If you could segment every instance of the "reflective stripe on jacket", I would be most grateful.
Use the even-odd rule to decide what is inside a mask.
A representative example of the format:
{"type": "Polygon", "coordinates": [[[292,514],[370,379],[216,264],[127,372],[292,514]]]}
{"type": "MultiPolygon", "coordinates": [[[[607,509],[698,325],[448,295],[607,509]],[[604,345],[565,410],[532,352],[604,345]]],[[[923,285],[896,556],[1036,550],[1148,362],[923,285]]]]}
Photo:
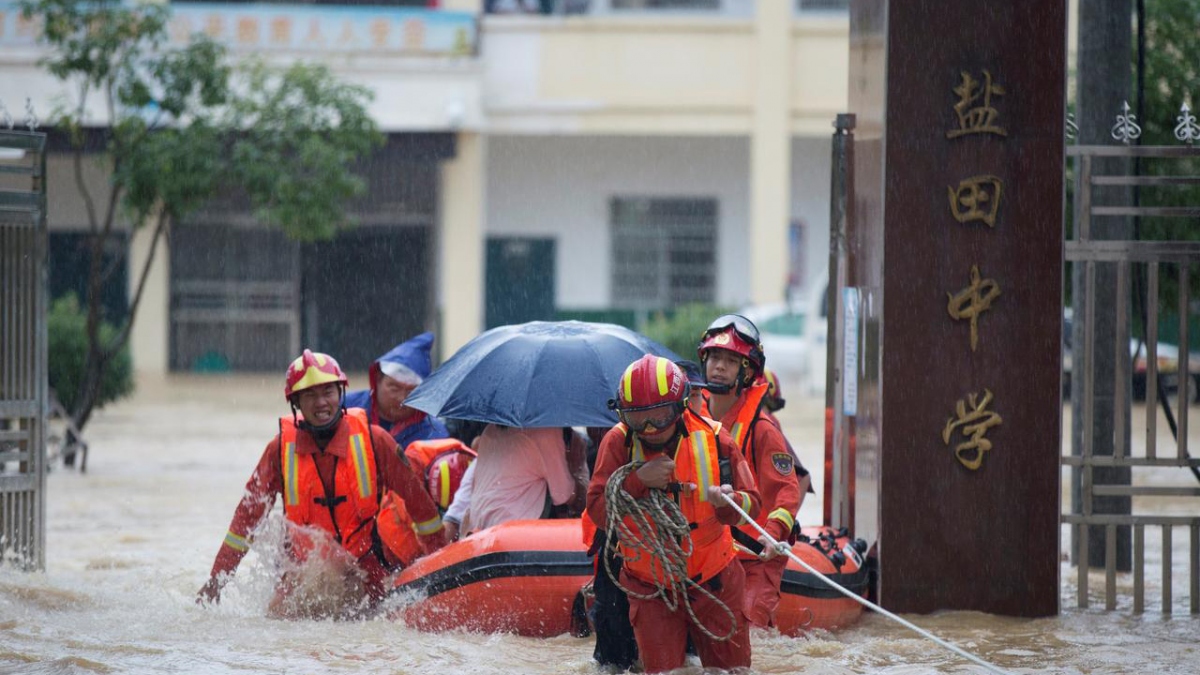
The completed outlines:
{"type": "MultiPolygon", "coordinates": [[[[679,483],[694,483],[697,489],[681,491],[676,498],[684,516],[691,526],[692,552],[687,561],[687,575],[700,584],[715,577],[734,557],[733,539],[729,528],[718,521],[714,504],[709,501],[707,491],[708,486],[720,485],[719,455],[717,439],[720,423],[686,412],[683,417],[687,434],[679,440],[674,457],[675,464],[674,477],[679,483]]],[[[661,563],[651,552],[642,550],[632,544],[621,541],[621,552],[624,559],[624,569],[637,578],[651,583],[664,577],[661,563]]],[[[635,433],[630,443],[631,460],[636,464],[647,460],[640,440],[635,433]]],[[[626,525],[636,533],[637,528],[632,518],[625,517],[626,525]]],[[[625,425],[618,425],[622,433],[628,435],[625,425]]]]}
{"type": "MultiPolygon", "coordinates": [[[[312,455],[296,452],[297,429],[291,417],[281,417],[280,422],[280,445],[285,515],[291,523],[317,527],[327,532],[353,556],[360,557],[371,549],[375,515],[379,512],[378,477],[370,430],[364,410],[347,409],[343,418],[349,429],[345,458],[336,462],[333,504],[328,503],[322,481],[312,455]]],[[[308,554],[303,544],[293,541],[293,552],[300,560],[308,554]]]]}
{"type": "MultiPolygon", "coordinates": [[[[725,415],[726,420],[732,419],[730,435],[747,460],[759,489],[763,491],[763,501],[768,497],[762,485],[763,477],[758,467],[758,459],[757,450],[754,446],[754,424],[764,419],[763,402],[766,397],[769,386],[765,381],[745,388],[735,404],[725,415]]],[[[779,520],[787,532],[791,532],[797,518],[785,508],[769,508],[775,505],[764,502],[754,521],[766,531],[768,520],[779,520]]],[[[738,527],[752,540],[758,539],[758,529],[749,523],[738,527]]],[[[758,556],[744,551],[739,551],[737,556],[746,560],[757,560],[758,556]]]]}
{"type": "MultiPolygon", "coordinates": [[[[744,389],[733,406],[723,418],[729,425],[731,436],[747,460],[752,474],[763,495],[764,503],[755,520],[760,527],[767,529],[768,520],[778,520],[784,527],[785,532],[791,532],[795,523],[794,514],[787,509],[767,503],[768,491],[763,482],[768,478],[761,474],[760,465],[759,448],[753,446],[754,425],[759,422],[770,422],[763,407],[764,400],[769,388],[768,384],[764,382],[744,389]]],[[[753,525],[747,523],[738,527],[752,541],[759,539],[759,532],[753,525]]],[[[754,553],[739,551],[738,557],[747,560],[758,559],[754,553]]]]}

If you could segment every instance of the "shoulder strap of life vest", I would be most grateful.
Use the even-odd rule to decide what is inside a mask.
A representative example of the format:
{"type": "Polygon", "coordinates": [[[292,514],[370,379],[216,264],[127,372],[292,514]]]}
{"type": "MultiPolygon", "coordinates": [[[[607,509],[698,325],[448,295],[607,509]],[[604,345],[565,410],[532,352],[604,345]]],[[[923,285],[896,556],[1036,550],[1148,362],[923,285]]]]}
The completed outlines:
{"type": "Polygon", "coordinates": [[[730,432],[736,445],[742,450],[744,456],[749,460],[752,468],[755,464],[754,454],[755,450],[752,446],[753,428],[760,417],[760,411],[764,403],[768,387],[765,382],[746,388],[738,399],[736,414],[730,432]]]}
{"type": "MultiPolygon", "coordinates": [[[[370,499],[378,503],[379,497],[377,488],[378,478],[372,438],[366,412],[356,408],[349,408],[343,418],[350,427],[346,454],[355,478],[357,499],[370,499]]],[[[281,417],[279,422],[281,462],[284,504],[285,508],[298,505],[300,501],[299,472],[299,458],[296,448],[296,421],[289,417],[281,417]]]]}

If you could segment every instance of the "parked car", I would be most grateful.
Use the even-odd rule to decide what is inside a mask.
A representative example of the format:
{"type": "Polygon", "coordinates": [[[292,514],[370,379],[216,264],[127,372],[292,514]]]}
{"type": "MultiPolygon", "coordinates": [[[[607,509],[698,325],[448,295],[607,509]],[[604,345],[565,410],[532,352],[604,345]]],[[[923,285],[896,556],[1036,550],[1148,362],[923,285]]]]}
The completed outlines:
{"type": "MultiPolygon", "coordinates": [[[[1158,341],[1156,353],[1157,373],[1168,393],[1174,393],[1178,388],[1179,362],[1179,347],[1174,344],[1158,341]]],[[[1147,376],[1147,357],[1148,351],[1145,341],[1139,338],[1130,338],[1129,343],[1132,368],[1131,393],[1133,400],[1144,400],[1146,396],[1147,376]]],[[[1072,379],[1072,337],[1073,311],[1069,307],[1064,309],[1063,324],[1063,396],[1069,396],[1072,379]]],[[[1189,352],[1188,370],[1191,378],[1189,385],[1189,397],[1194,400],[1200,392],[1200,353],[1189,352]]]]}
{"type": "Polygon", "coordinates": [[[750,306],[740,312],[756,324],[761,334],[767,366],[780,378],[785,397],[794,392],[805,395],[817,395],[823,393],[825,384],[827,317],[825,295],[827,282],[823,275],[809,284],[808,290],[789,302],[750,306]]]}
{"type": "Polygon", "coordinates": [[[761,335],[767,367],[774,371],[780,381],[785,397],[792,391],[798,389],[807,378],[809,348],[804,332],[808,317],[803,308],[797,304],[776,303],[742,308],[741,313],[755,323],[761,335]]]}

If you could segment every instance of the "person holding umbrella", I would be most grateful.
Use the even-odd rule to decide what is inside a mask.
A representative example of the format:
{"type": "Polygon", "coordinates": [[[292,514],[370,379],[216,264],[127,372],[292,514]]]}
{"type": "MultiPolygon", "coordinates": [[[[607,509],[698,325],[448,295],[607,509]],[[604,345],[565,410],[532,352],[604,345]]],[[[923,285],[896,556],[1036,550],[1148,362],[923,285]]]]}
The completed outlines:
{"type": "Polygon", "coordinates": [[[436,418],[406,405],[409,395],[432,373],[431,350],[434,339],[433,332],[424,332],[398,345],[374,361],[369,368],[369,389],[347,392],[345,404],[347,408],[361,408],[366,410],[371,424],[380,426],[392,435],[402,453],[412,441],[448,438],[449,434],[444,424],[436,418]]]}
{"type": "Polygon", "coordinates": [[[747,463],[727,432],[719,424],[695,414],[686,404],[690,388],[684,372],[668,358],[646,355],[626,367],[611,405],[621,421],[603,437],[587,496],[587,513],[594,523],[619,536],[616,545],[624,561],[616,582],[629,594],[629,616],[645,671],[653,673],[682,667],[690,637],[705,668],[748,668],[751,664],[751,649],[746,618],[743,612],[744,571],[735,557],[729,525],[739,524],[741,517],[724,499],[728,496],[752,516],[758,512],[760,497],[747,463]],[[643,505],[678,511],[684,521],[652,519],[650,528],[639,528],[635,516],[643,505]],[[660,555],[664,544],[681,557],[669,562],[660,555]]]}
{"type": "MultiPolygon", "coordinates": [[[[728,314],[717,318],[703,333],[697,349],[707,382],[707,408],[710,414],[728,428],[734,441],[747,459],[763,499],[763,508],[755,520],[777,541],[795,542],[795,517],[811,481],[806,470],[797,464],[779,427],[763,408],[769,385],[763,378],[765,356],[757,327],[742,315],[728,314]]],[[[769,544],[768,539],[748,524],[733,533],[742,550],[738,552],[746,573],[745,614],[755,626],[766,627],[774,625],[774,614],[779,604],[782,575],[788,559],[769,544]]]]}
{"type": "MultiPolygon", "coordinates": [[[[293,559],[301,563],[317,556],[345,562],[345,577],[361,575],[369,605],[385,596],[385,578],[403,562],[397,555],[404,542],[390,540],[388,522],[396,514],[387,504],[396,494],[402,499],[410,533],[414,529],[426,553],[445,545],[437,506],[399,455],[394,439],[380,427],[369,424],[363,410],[345,408],[344,399],[348,379],[333,357],[307,350],[287,368],[284,392],[293,412],[279,419],[279,433],[270,441],[249,480],[215,559],[209,578],[198,593],[198,602],[218,602],[223,587],[249,549],[252,533],[272,508],[276,497],[283,497],[285,517],[289,524],[288,550],[293,559]]],[[[287,614],[281,610],[296,580],[286,573],[271,604],[272,614],[287,614]]]]}

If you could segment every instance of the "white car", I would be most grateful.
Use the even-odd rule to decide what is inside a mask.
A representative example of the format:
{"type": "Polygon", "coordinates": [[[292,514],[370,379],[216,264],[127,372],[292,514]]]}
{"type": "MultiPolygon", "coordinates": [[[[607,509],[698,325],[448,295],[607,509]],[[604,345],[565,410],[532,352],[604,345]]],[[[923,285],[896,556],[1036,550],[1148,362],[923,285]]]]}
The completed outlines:
{"type": "Polygon", "coordinates": [[[779,379],[782,392],[785,398],[792,392],[799,390],[808,377],[809,359],[809,349],[804,329],[808,318],[800,306],[780,303],[747,307],[740,311],[758,327],[763,345],[767,368],[771,369],[779,379]]]}
{"type": "MultiPolygon", "coordinates": [[[[1159,341],[1156,352],[1157,371],[1167,391],[1172,394],[1178,389],[1179,359],[1179,346],[1159,341]]],[[[1132,377],[1131,392],[1133,400],[1144,400],[1146,395],[1147,375],[1147,356],[1148,350],[1144,341],[1130,337],[1129,346],[1132,362],[1132,377]]],[[[1063,396],[1069,396],[1072,380],[1072,350],[1071,345],[1072,335],[1073,311],[1067,306],[1064,310],[1063,327],[1063,396]]],[[[1188,357],[1189,361],[1188,369],[1193,378],[1189,384],[1189,398],[1195,400],[1200,392],[1200,353],[1189,352],[1188,357]]]]}
{"type": "Polygon", "coordinates": [[[823,394],[825,385],[827,319],[825,298],[826,281],[823,275],[809,284],[808,290],[790,303],[778,303],[746,307],[739,312],[755,323],[759,330],[763,344],[767,367],[776,373],[785,398],[794,392],[810,396],[823,394]]]}

